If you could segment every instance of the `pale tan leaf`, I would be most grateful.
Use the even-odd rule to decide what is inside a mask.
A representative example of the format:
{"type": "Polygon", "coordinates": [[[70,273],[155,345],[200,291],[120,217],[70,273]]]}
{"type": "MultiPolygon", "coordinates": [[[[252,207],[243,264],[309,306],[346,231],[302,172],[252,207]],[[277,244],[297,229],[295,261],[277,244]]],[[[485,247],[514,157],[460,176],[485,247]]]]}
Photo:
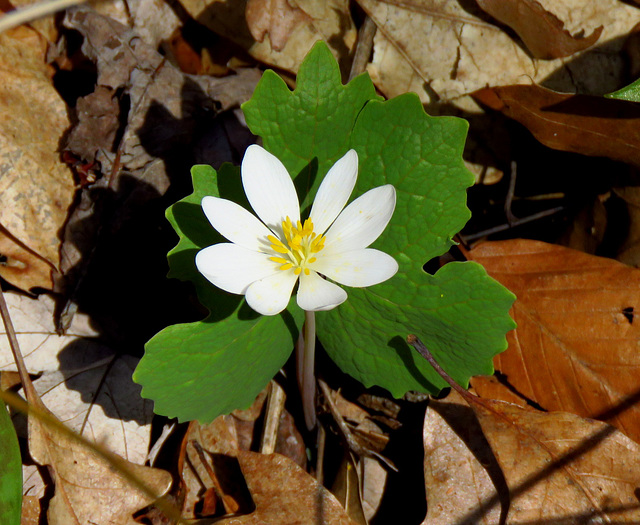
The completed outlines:
{"type": "MultiPolygon", "coordinates": [[[[586,3],[579,0],[545,1],[539,2],[564,22],[566,29],[573,33],[583,29],[589,33],[599,26],[605,26],[595,54],[587,50],[568,59],[544,60],[534,59],[500,27],[488,21],[478,7],[470,3],[451,2],[446,0],[359,0],[359,4],[372,18],[380,31],[424,82],[421,87],[417,78],[398,79],[387,73],[382,79],[379,72],[393,70],[397,58],[386,52],[375,65],[379,79],[390,80],[394,86],[405,84],[420,88],[418,92],[422,99],[433,105],[452,104],[468,111],[477,111],[477,106],[466,95],[478,89],[496,85],[527,84],[533,81],[559,91],[601,94],[617,89],[622,84],[625,65],[620,54],[623,38],[640,19],[640,10],[613,0],[586,3]]],[[[398,88],[387,88],[386,83],[378,83],[378,87],[386,94],[398,88]]]]}
{"type": "Polygon", "coordinates": [[[263,42],[267,33],[273,50],[282,51],[293,31],[300,25],[309,21],[309,16],[296,5],[292,5],[289,0],[248,0],[246,8],[246,21],[252,36],[258,42],[263,42]]]}
{"type": "MultiPolygon", "coordinates": [[[[640,324],[636,318],[640,302],[640,271],[613,260],[590,255],[563,247],[530,240],[513,240],[480,244],[470,252],[470,257],[484,266],[488,273],[517,295],[511,314],[517,324],[517,329],[507,334],[508,349],[494,358],[494,366],[521,395],[537,403],[546,410],[570,412],[607,421],[636,441],[640,441],[640,354],[638,347],[640,324]]],[[[495,395],[495,390],[484,391],[482,384],[475,384],[478,393],[483,396],[495,395]]]]}
{"type": "MultiPolygon", "coordinates": [[[[0,192],[3,204],[0,208],[0,224],[17,242],[54,267],[58,267],[60,242],[57,235],[64,223],[74,192],[73,176],[68,168],[60,161],[58,151],[59,141],[69,126],[66,105],[52,85],[44,60],[45,44],[34,30],[24,27],[0,35],[0,146],[0,192]]],[[[35,281],[46,288],[51,288],[51,282],[43,282],[42,271],[37,270],[31,282],[26,276],[4,271],[0,265],[0,275],[19,286],[27,286],[35,281]]]]}

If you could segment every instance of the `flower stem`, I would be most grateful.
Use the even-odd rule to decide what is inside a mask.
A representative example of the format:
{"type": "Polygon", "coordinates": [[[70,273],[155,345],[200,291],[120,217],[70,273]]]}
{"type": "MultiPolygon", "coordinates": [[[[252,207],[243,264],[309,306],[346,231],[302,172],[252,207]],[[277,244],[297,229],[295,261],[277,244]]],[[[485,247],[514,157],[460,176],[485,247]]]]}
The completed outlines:
{"type": "Polygon", "coordinates": [[[305,321],[303,331],[303,335],[297,346],[297,371],[299,387],[301,392],[304,416],[306,425],[308,430],[312,430],[316,424],[315,398],[316,392],[316,383],[314,370],[316,333],[315,322],[315,312],[311,311],[305,311],[305,321]]]}

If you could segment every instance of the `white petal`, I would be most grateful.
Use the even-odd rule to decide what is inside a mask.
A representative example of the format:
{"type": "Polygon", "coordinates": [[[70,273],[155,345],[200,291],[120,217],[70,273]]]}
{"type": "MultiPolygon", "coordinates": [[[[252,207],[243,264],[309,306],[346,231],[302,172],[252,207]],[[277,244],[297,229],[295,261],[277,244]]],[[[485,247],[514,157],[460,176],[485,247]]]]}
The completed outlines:
{"type": "Polygon", "coordinates": [[[284,271],[278,270],[277,273],[253,283],[248,287],[246,294],[247,303],[257,312],[263,315],[274,315],[279,313],[285,309],[290,299],[293,287],[298,278],[292,269],[284,271]]]}
{"type": "Polygon", "coordinates": [[[355,185],[358,171],[358,157],[355,150],[350,150],[332,166],[321,183],[317,193],[310,213],[310,217],[314,225],[314,232],[318,234],[324,233],[347,203],[355,185]]]}
{"type": "Polygon", "coordinates": [[[267,236],[273,233],[250,212],[234,202],[211,196],[207,196],[202,199],[202,208],[209,221],[216,230],[228,240],[250,250],[257,251],[264,251],[269,245],[267,236]]]}
{"type": "Polygon", "coordinates": [[[278,272],[278,264],[269,260],[269,255],[250,250],[238,245],[229,243],[219,243],[200,250],[196,256],[195,262],[198,269],[208,280],[218,287],[231,293],[244,294],[251,283],[278,272]]]}
{"type": "Polygon", "coordinates": [[[320,273],[341,284],[354,287],[362,287],[371,286],[382,282],[392,277],[398,271],[398,264],[394,258],[383,252],[373,249],[365,249],[324,256],[320,253],[317,259],[310,267],[320,273]]]}
{"type": "Polygon", "coordinates": [[[253,209],[261,220],[272,230],[278,233],[282,232],[282,223],[288,215],[295,224],[300,218],[299,202],[293,182],[288,172],[280,160],[259,146],[251,145],[246,151],[241,168],[243,186],[247,197],[253,209]]]}
{"type": "Polygon", "coordinates": [[[333,309],[347,299],[347,293],[340,287],[322,278],[315,271],[310,271],[309,275],[301,274],[300,279],[300,284],[297,295],[297,303],[303,309],[309,311],[320,311],[333,309]]]}
{"type": "Polygon", "coordinates": [[[370,190],[355,200],[344,209],[326,233],[325,249],[320,253],[326,255],[366,248],[379,237],[386,227],[394,211],[396,199],[395,188],[389,184],[370,190]]]}

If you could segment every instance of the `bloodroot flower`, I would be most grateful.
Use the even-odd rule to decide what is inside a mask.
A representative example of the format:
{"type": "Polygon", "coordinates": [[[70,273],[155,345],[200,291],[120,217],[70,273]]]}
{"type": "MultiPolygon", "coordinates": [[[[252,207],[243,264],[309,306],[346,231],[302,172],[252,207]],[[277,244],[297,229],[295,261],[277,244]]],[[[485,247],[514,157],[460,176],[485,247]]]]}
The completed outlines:
{"type": "Polygon", "coordinates": [[[378,250],[368,248],[385,229],[394,211],[396,199],[394,186],[386,185],[372,189],[355,200],[345,208],[356,182],[358,167],[357,153],[352,149],[335,163],[322,181],[308,218],[302,223],[299,202],[292,179],[281,161],[258,145],[252,145],[246,151],[241,168],[243,188],[257,218],[241,206],[229,200],[208,196],[201,201],[204,213],[214,228],[230,242],[213,245],[203,249],[196,255],[196,267],[215,286],[232,293],[245,295],[249,306],[262,315],[275,315],[285,309],[298,279],[297,303],[305,311],[330,310],[345,301],[348,293],[331,281],[353,287],[367,287],[387,280],[397,272],[398,264],[392,257],[378,250]]]}

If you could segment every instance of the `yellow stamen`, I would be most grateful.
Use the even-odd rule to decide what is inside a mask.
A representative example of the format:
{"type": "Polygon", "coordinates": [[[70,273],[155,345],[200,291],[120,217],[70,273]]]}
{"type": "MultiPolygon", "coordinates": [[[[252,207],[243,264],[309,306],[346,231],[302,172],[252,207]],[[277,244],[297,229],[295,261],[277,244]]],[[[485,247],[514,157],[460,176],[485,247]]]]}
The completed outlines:
{"type": "Polygon", "coordinates": [[[268,235],[267,239],[270,243],[271,249],[282,256],[273,256],[268,259],[280,265],[279,269],[284,271],[293,268],[296,276],[299,276],[304,269],[304,275],[310,275],[310,270],[305,266],[318,260],[313,254],[320,252],[324,247],[325,236],[316,234],[313,230],[315,228],[311,219],[306,219],[303,223],[298,219],[295,225],[289,216],[282,223],[283,240],[273,235],[268,235]]]}

